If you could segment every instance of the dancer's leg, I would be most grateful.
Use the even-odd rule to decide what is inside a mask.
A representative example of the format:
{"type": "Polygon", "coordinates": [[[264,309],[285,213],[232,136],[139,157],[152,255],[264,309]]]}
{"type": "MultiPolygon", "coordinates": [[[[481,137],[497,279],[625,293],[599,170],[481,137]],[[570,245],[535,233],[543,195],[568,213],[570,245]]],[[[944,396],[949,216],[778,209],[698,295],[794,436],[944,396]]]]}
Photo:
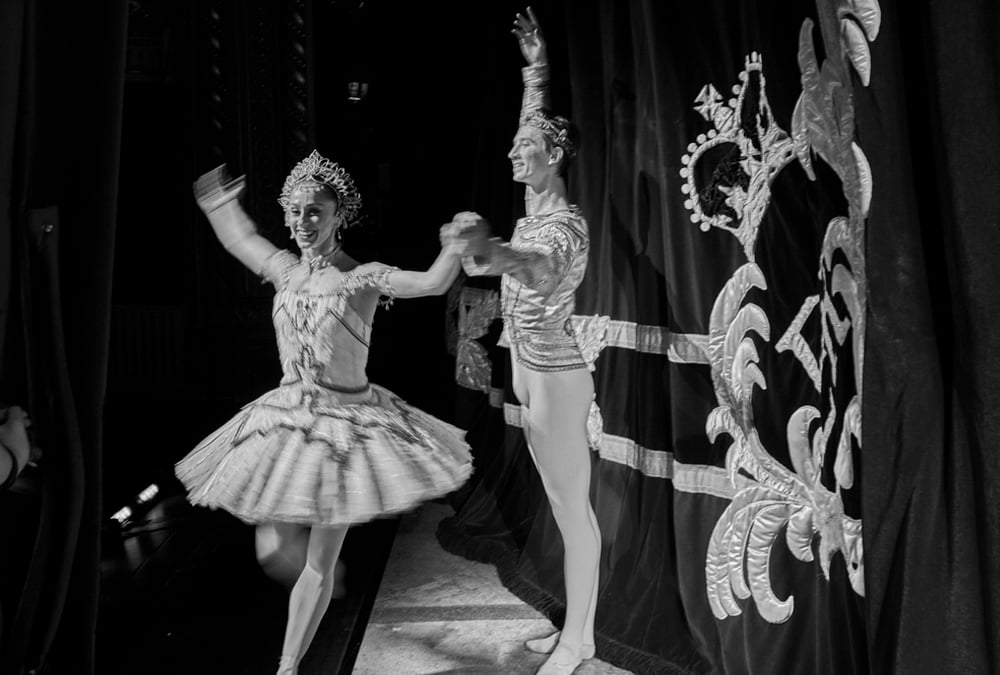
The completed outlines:
{"type": "Polygon", "coordinates": [[[570,673],[582,659],[592,655],[592,648],[584,650],[584,645],[593,645],[593,627],[592,600],[596,592],[600,557],[600,534],[589,498],[590,480],[590,460],[586,434],[586,420],[593,394],[593,384],[589,372],[581,370],[552,373],[524,372],[531,404],[523,421],[534,459],[563,539],[565,552],[563,564],[566,583],[567,611],[558,646],[540,673],[570,673]]]}
{"type": "MultiPolygon", "coordinates": [[[[305,565],[309,538],[309,528],[298,524],[273,522],[259,525],[256,529],[256,550],[258,562],[267,576],[290,590],[298,579],[305,565]]],[[[344,583],[346,567],[342,561],[338,559],[335,569],[335,582],[332,598],[339,599],[346,596],[346,587],[344,583]]]]}
{"type": "Polygon", "coordinates": [[[296,673],[299,662],[310,644],[330,601],[334,586],[335,567],[347,531],[346,527],[333,528],[311,527],[305,565],[290,594],[288,617],[279,673],[296,673]]]}
{"type": "MultiPolygon", "coordinates": [[[[512,370],[512,387],[515,395],[522,405],[521,410],[522,427],[529,453],[537,468],[538,464],[532,443],[531,430],[528,421],[531,417],[529,384],[535,385],[534,381],[521,364],[514,360],[512,370]]],[[[587,618],[583,632],[584,638],[582,645],[582,659],[588,659],[594,657],[595,649],[593,637],[598,586],[595,582],[587,614],[587,618]]],[[[562,631],[555,631],[545,637],[526,640],[525,645],[528,650],[538,653],[549,654],[558,646],[562,631]]],[[[551,492],[544,475],[539,474],[547,494],[551,492]]],[[[598,525],[595,517],[593,523],[595,532],[600,536],[598,525]]],[[[593,518],[593,512],[591,508],[589,515],[593,518]]]]}
{"type": "MultiPolygon", "coordinates": [[[[599,587],[595,582],[589,605],[583,634],[585,639],[582,645],[581,655],[584,660],[592,658],[596,652],[596,647],[593,641],[587,642],[587,635],[593,640],[597,599],[599,587]]],[[[549,654],[554,651],[559,642],[561,635],[561,631],[556,631],[548,635],[540,638],[530,639],[525,642],[526,648],[530,651],[543,654],[549,654]]],[[[594,523],[595,531],[600,532],[595,516],[594,523]]]]}
{"type": "Polygon", "coordinates": [[[293,587],[305,566],[309,537],[309,527],[290,523],[271,522],[258,525],[255,532],[256,553],[259,564],[267,576],[289,589],[293,587]]]}
{"type": "MultiPolygon", "coordinates": [[[[587,613],[587,618],[584,629],[581,655],[583,659],[588,659],[593,657],[596,651],[593,639],[594,620],[598,590],[598,584],[595,583],[587,613]],[[587,636],[591,636],[590,641],[587,641],[587,636]]],[[[547,654],[552,653],[558,644],[561,636],[561,631],[554,631],[547,636],[526,640],[525,645],[528,650],[536,653],[547,654]]],[[[528,405],[523,405],[521,411],[522,418],[525,422],[523,429],[527,447],[534,463],[538,464],[532,444],[529,425],[525,424],[532,414],[528,405]]],[[[543,486],[548,494],[550,490],[542,476],[543,486]]],[[[594,525],[595,531],[599,532],[595,518],[594,525]]]]}

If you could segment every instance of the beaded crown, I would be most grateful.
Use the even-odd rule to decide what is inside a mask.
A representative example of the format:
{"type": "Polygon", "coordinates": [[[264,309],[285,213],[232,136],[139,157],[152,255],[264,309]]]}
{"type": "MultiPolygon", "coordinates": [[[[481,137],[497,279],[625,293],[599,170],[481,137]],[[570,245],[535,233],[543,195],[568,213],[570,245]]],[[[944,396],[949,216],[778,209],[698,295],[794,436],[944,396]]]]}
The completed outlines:
{"type": "Polygon", "coordinates": [[[523,125],[530,126],[542,132],[553,145],[562,148],[567,157],[574,157],[577,150],[569,134],[570,122],[563,116],[550,116],[540,110],[535,110],[527,114],[522,120],[523,125]]]}
{"type": "Polygon", "coordinates": [[[338,205],[338,211],[343,217],[346,224],[356,219],[361,208],[362,202],[361,196],[351,176],[344,168],[313,150],[309,156],[297,163],[285,180],[278,201],[283,209],[287,209],[293,192],[305,185],[309,184],[326,186],[336,194],[338,205]]]}

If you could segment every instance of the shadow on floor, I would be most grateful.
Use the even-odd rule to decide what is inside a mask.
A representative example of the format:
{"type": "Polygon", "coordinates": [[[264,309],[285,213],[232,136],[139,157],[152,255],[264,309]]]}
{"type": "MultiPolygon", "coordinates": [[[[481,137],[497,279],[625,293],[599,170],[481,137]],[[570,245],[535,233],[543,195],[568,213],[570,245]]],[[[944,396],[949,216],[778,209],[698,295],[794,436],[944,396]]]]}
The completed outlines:
{"type": "MultiPolygon", "coordinates": [[[[102,593],[98,626],[98,673],[113,675],[151,675],[219,673],[238,675],[266,675],[276,672],[287,609],[286,590],[266,577],[255,563],[253,529],[225,513],[192,507],[185,500],[179,485],[170,485],[156,504],[124,527],[111,520],[104,537],[102,569],[102,593]]],[[[347,596],[333,601],[300,668],[301,675],[351,673],[397,526],[396,520],[383,520],[355,527],[349,532],[341,558],[347,566],[347,596]]]]}

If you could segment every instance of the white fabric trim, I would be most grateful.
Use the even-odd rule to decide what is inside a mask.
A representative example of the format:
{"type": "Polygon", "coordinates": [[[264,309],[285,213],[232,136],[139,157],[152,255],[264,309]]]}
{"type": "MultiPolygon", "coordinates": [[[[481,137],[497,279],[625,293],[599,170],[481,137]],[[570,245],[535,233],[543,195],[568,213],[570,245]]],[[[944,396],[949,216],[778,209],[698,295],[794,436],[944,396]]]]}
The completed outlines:
{"type": "MultiPolygon", "coordinates": [[[[637,351],[643,353],[666,355],[669,361],[676,363],[709,365],[708,350],[708,335],[675,333],[662,326],[637,324],[629,321],[609,320],[602,347],[607,346],[637,351]]],[[[595,317],[588,315],[573,315],[573,323],[577,326],[585,325],[595,317]]],[[[508,346],[501,337],[496,346],[504,347],[508,346]]]]}
{"type": "Polygon", "coordinates": [[[631,439],[604,433],[603,439],[599,453],[602,459],[625,465],[649,477],[671,479],[673,475],[674,462],[672,453],[664,451],[651,449],[641,446],[631,439]]]}
{"type": "Polygon", "coordinates": [[[646,353],[667,355],[669,360],[676,363],[708,364],[707,347],[708,335],[673,333],[663,326],[642,325],[627,321],[611,320],[606,333],[606,345],[646,353]]]}
{"type": "Polygon", "coordinates": [[[677,363],[710,365],[708,354],[708,336],[697,334],[669,334],[670,342],[668,346],[668,360],[677,363]]]}
{"type": "MultiPolygon", "coordinates": [[[[705,494],[731,500],[737,492],[751,485],[751,481],[742,475],[737,475],[735,488],[730,482],[727,471],[721,467],[680,463],[675,460],[671,452],[646,448],[627,438],[604,433],[600,455],[602,459],[625,465],[649,477],[671,479],[676,491],[694,494],[705,494]]],[[[515,404],[504,403],[505,422],[510,426],[521,427],[521,407],[515,404]]]]}
{"type": "Polygon", "coordinates": [[[504,403],[503,405],[505,421],[509,426],[514,426],[520,428],[522,427],[521,416],[521,407],[515,404],[509,403],[504,403]]]}
{"type": "MultiPolygon", "coordinates": [[[[646,448],[627,438],[604,433],[602,437],[601,447],[599,454],[602,459],[625,465],[640,472],[644,475],[657,478],[671,478],[674,464],[672,453],[663,451],[646,448]]],[[[507,424],[518,428],[522,427],[521,414],[521,407],[515,404],[505,403],[504,410],[505,420],[507,424]]]]}
{"type": "Polygon", "coordinates": [[[737,475],[735,488],[730,481],[727,470],[721,467],[702,465],[683,464],[675,461],[673,467],[673,486],[677,491],[695,494],[706,494],[731,500],[737,492],[751,485],[750,481],[745,476],[737,475]]]}

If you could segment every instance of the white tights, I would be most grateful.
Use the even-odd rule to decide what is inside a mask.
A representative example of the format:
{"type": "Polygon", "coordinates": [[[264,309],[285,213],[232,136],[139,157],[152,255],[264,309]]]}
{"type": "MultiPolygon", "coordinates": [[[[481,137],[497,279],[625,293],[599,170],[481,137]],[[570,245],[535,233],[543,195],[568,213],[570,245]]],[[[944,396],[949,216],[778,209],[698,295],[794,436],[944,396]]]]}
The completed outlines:
{"type": "Polygon", "coordinates": [[[291,524],[272,523],[257,527],[257,556],[264,571],[277,580],[286,584],[294,576],[289,598],[288,618],[278,673],[294,675],[300,662],[312,640],[330,602],[334,590],[338,557],[347,531],[346,527],[329,528],[321,527],[305,528],[291,524]]]}
{"type": "Polygon", "coordinates": [[[586,432],[586,422],[593,396],[593,379],[586,369],[552,372],[531,371],[515,361],[513,365],[513,386],[515,394],[522,404],[522,425],[531,455],[538,471],[564,544],[563,566],[566,586],[566,616],[562,631],[544,651],[553,650],[552,655],[538,673],[570,673],[584,659],[593,656],[594,629],[601,546],[601,535],[590,500],[591,463],[586,432]]]}

